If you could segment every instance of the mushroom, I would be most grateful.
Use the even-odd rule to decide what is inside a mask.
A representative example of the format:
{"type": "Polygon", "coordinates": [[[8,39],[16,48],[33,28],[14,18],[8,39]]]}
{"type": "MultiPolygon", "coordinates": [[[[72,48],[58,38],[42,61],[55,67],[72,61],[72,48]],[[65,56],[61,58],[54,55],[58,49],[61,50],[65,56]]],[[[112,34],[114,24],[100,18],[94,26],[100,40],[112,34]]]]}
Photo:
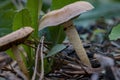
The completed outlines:
{"type": "Polygon", "coordinates": [[[4,51],[10,48],[11,48],[11,49],[13,52],[16,60],[19,66],[22,71],[26,76],[29,80],[29,76],[28,71],[25,65],[26,64],[22,64],[24,63],[20,53],[18,45],[24,42],[29,36],[33,31],[34,30],[30,27],[25,27],[23,28],[22,28],[18,30],[7,35],[0,38],[0,52],[4,51]]]}
{"type": "Polygon", "coordinates": [[[91,4],[85,1],[79,1],[74,3],[73,3],[66,6],[60,9],[52,11],[43,16],[40,21],[39,26],[39,30],[43,29],[44,28],[49,26],[53,26],[60,25],[60,24],[64,26],[64,32],[65,30],[67,37],[68,35],[69,40],[72,44],[77,54],[81,61],[81,62],[90,67],[91,67],[91,64],[86,53],[84,47],[83,49],[82,41],[81,41],[79,36],[74,25],[73,24],[72,20],[78,16],[82,13],[86,12],[94,8],[91,4]]]}

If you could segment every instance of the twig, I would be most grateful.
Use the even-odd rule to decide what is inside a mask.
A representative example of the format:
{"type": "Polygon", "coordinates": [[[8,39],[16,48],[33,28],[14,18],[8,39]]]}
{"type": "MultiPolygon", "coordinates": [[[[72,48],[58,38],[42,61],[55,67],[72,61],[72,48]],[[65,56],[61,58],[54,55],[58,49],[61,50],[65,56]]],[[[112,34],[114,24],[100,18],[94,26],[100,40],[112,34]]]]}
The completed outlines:
{"type": "Polygon", "coordinates": [[[16,74],[16,73],[12,68],[12,70],[6,67],[5,67],[0,70],[6,71],[10,71],[12,73],[16,74]]]}
{"type": "Polygon", "coordinates": [[[120,61],[120,55],[113,57],[116,59],[114,60],[120,61]]]}
{"type": "MultiPolygon", "coordinates": [[[[37,39],[32,36],[30,37],[35,40],[33,41],[32,42],[32,43],[36,44],[34,43],[38,42],[36,43],[41,43],[41,42],[37,40],[37,39]]],[[[51,45],[54,43],[50,42],[44,41],[44,44],[51,45]]],[[[31,40],[26,40],[29,41],[30,41],[31,43],[31,40]]]]}
{"type": "Polygon", "coordinates": [[[63,72],[65,71],[56,71],[57,75],[58,73],[67,77],[72,77],[72,76],[65,73],[63,72]]]}
{"type": "Polygon", "coordinates": [[[67,65],[75,69],[81,70],[82,68],[80,66],[71,64],[72,63],[68,63],[67,65]]]}
{"type": "Polygon", "coordinates": [[[40,42],[37,48],[36,53],[35,65],[34,74],[33,72],[32,80],[35,80],[36,76],[37,70],[38,58],[40,46],[40,42]]]}
{"type": "Polygon", "coordinates": [[[41,39],[41,51],[40,49],[41,53],[40,51],[41,61],[41,72],[39,80],[42,80],[44,77],[44,62],[43,58],[44,60],[43,55],[43,51],[44,45],[43,47],[44,43],[44,35],[41,39]]]}
{"type": "Polygon", "coordinates": [[[8,71],[12,73],[18,77],[20,77],[25,80],[30,80],[28,79],[27,79],[25,75],[19,70],[17,68],[13,68],[9,63],[10,68],[6,67],[5,67],[2,69],[0,70],[7,71],[8,71]]]}
{"type": "Polygon", "coordinates": [[[33,72],[32,80],[35,80],[37,72],[38,59],[39,55],[38,57],[39,53],[40,51],[41,56],[40,54],[41,58],[41,69],[40,80],[42,80],[42,79],[44,75],[44,69],[43,56],[43,47],[44,35],[41,39],[36,51],[36,55],[35,64],[34,74],[33,72]]]}
{"type": "Polygon", "coordinates": [[[36,49],[36,47],[32,46],[29,44],[25,42],[24,43],[25,45],[30,47],[34,49],[36,49]]]}

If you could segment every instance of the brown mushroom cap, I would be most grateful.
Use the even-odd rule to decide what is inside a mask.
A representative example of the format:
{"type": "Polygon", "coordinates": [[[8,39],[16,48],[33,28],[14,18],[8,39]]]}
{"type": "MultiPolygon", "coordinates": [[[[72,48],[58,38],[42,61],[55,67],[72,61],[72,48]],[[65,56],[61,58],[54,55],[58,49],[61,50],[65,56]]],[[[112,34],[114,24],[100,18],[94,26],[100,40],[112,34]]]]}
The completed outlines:
{"type": "Polygon", "coordinates": [[[42,18],[40,21],[39,30],[40,30],[46,27],[51,26],[55,26],[65,22],[79,15],[84,12],[88,12],[86,11],[90,10],[94,8],[89,2],[83,1],[79,1],[74,3],[73,3],[66,6],[58,10],[55,10],[48,13],[44,16],[42,18]]]}
{"type": "Polygon", "coordinates": [[[11,45],[17,45],[23,43],[28,36],[33,32],[33,29],[30,27],[26,27],[22,28],[7,35],[0,38],[0,51],[4,51],[10,48],[11,47],[13,46],[11,45]]]}

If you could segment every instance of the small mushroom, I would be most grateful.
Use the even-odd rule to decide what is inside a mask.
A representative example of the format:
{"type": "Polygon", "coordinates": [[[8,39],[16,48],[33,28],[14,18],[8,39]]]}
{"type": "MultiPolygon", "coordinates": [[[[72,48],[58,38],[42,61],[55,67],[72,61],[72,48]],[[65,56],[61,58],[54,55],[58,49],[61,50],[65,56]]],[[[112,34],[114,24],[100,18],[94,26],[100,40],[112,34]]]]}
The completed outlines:
{"type": "Polygon", "coordinates": [[[69,39],[69,40],[72,44],[78,56],[82,62],[83,63],[86,65],[91,67],[91,64],[86,53],[84,47],[83,49],[82,41],[81,41],[79,36],[74,25],[73,24],[72,20],[78,16],[82,13],[86,12],[94,8],[90,3],[83,1],[79,1],[74,3],[73,3],[66,6],[60,9],[52,11],[48,13],[41,18],[39,26],[39,30],[43,29],[44,28],[49,26],[53,26],[60,25],[60,24],[64,26],[64,29],[69,39]]]}
{"type": "Polygon", "coordinates": [[[22,28],[18,30],[7,35],[0,38],[0,52],[4,51],[10,48],[11,48],[11,49],[13,52],[15,56],[15,58],[19,66],[22,71],[26,76],[29,80],[29,76],[28,71],[25,65],[26,64],[22,64],[24,63],[20,53],[18,45],[24,42],[33,31],[34,30],[30,27],[25,27],[23,28],[22,28]]]}

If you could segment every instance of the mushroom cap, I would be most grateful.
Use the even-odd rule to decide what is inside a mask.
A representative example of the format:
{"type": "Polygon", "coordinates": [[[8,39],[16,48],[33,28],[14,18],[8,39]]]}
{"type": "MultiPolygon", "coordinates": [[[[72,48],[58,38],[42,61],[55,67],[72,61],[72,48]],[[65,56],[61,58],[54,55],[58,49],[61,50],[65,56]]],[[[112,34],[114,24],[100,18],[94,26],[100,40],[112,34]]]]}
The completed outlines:
{"type": "Polygon", "coordinates": [[[4,51],[10,48],[11,47],[13,46],[11,45],[18,45],[24,42],[29,35],[33,32],[33,29],[30,27],[25,27],[23,28],[22,28],[9,34],[4,36],[0,38],[0,51],[4,51]]]}
{"type": "Polygon", "coordinates": [[[83,1],[79,1],[74,3],[73,3],[66,6],[60,9],[52,11],[48,13],[41,18],[39,26],[39,30],[43,29],[44,28],[50,26],[55,26],[68,21],[69,20],[81,14],[82,13],[86,12],[94,8],[89,2],[83,1]]]}

